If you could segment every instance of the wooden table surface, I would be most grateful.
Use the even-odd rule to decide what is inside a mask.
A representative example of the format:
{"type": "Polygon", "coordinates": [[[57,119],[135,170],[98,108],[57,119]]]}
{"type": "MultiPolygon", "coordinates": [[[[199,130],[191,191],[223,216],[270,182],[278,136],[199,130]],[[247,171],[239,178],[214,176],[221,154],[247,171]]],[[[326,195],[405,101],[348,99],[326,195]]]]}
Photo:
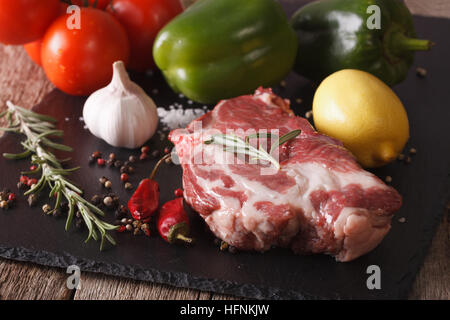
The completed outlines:
{"type": "MultiPolygon", "coordinates": [[[[64,270],[31,264],[0,259],[0,299],[153,299],[185,299],[189,300],[226,299],[235,299],[234,297],[199,291],[131,280],[91,273],[81,273],[81,290],[70,290],[66,288],[67,275],[64,270]]],[[[6,46],[0,45],[0,112],[5,108],[5,103],[8,99],[24,107],[30,108],[41,100],[54,87],[46,78],[43,70],[33,64],[21,47],[6,46]]],[[[450,272],[449,268],[450,256],[450,228],[449,215],[445,214],[444,218],[436,233],[423,267],[417,277],[410,294],[410,299],[450,299],[450,272]]],[[[407,4],[415,14],[444,17],[450,17],[450,0],[407,0],[407,4]]]]}

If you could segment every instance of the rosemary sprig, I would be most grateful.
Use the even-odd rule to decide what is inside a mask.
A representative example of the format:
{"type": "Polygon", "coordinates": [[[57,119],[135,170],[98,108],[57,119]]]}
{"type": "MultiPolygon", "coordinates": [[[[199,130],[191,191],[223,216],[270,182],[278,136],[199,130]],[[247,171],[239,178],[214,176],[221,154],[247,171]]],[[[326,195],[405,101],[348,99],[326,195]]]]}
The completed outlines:
{"type": "Polygon", "coordinates": [[[61,163],[67,160],[59,160],[53,153],[46,149],[48,147],[58,150],[65,151],[73,151],[70,147],[60,144],[54,142],[49,139],[50,136],[63,136],[63,131],[54,129],[56,120],[50,117],[36,113],[15,105],[8,100],[7,105],[8,109],[0,114],[0,117],[6,117],[9,125],[5,128],[0,128],[1,131],[11,132],[26,135],[26,140],[21,143],[24,149],[24,153],[14,154],[4,153],[3,156],[9,159],[23,159],[31,156],[31,161],[38,167],[33,171],[21,174],[33,174],[40,173],[41,175],[37,183],[29,190],[24,194],[37,196],[46,186],[50,189],[49,199],[56,196],[56,202],[54,208],[48,213],[50,214],[59,208],[63,196],[69,204],[69,211],[66,223],[66,232],[69,228],[76,210],[80,212],[89,232],[85,243],[92,238],[98,241],[100,233],[101,242],[100,250],[103,250],[106,240],[115,245],[115,241],[107,232],[119,228],[101,220],[98,216],[104,216],[104,212],[86,200],[80,195],[84,192],[65,177],[69,175],[80,168],[64,169],[61,163]]]}
{"type": "Polygon", "coordinates": [[[298,136],[301,132],[301,130],[294,130],[279,138],[275,135],[268,133],[260,133],[249,135],[244,140],[233,134],[220,134],[212,135],[210,139],[204,142],[206,144],[214,144],[223,146],[225,151],[237,154],[247,155],[256,160],[261,160],[270,162],[278,171],[281,167],[279,163],[272,155],[273,151],[278,147],[290,140],[298,136]],[[270,138],[277,137],[276,142],[271,147],[270,151],[268,152],[260,145],[258,149],[250,144],[250,140],[254,138],[258,139],[263,138],[272,139],[270,138]]]}

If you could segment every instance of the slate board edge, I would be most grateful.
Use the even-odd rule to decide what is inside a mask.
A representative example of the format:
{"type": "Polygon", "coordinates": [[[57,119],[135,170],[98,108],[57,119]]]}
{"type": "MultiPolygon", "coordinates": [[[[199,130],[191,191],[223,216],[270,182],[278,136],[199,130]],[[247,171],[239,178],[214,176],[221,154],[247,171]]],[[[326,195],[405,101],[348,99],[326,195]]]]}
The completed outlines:
{"type": "Polygon", "coordinates": [[[275,288],[258,286],[250,284],[241,285],[230,281],[195,277],[183,272],[170,272],[160,271],[152,268],[145,269],[135,266],[132,267],[77,258],[67,253],[61,254],[56,254],[46,251],[41,250],[37,251],[21,247],[15,248],[6,247],[0,245],[0,257],[17,261],[30,262],[49,267],[56,267],[65,269],[71,265],[75,265],[79,267],[82,272],[91,272],[155,283],[169,285],[181,288],[189,288],[218,293],[234,295],[240,297],[262,300],[266,299],[279,300],[302,300],[323,299],[321,297],[295,291],[287,291],[275,288]]]}
{"type": "MultiPolygon", "coordinates": [[[[407,298],[410,292],[414,282],[420,270],[423,266],[427,255],[436,234],[437,230],[443,219],[445,213],[448,213],[447,205],[450,204],[450,174],[449,174],[446,181],[443,185],[440,191],[442,202],[434,205],[431,211],[439,213],[435,215],[435,219],[431,219],[428,228],[423,228],[423,238],[428,240],[422,241],[423,245],[422,247],[413,258],[413,263],[410,272],[400,280],[402,284],[399,287],[399,296],[407,298]]],[[[450,173],[450,167],[448,171],[450,173]]]]}

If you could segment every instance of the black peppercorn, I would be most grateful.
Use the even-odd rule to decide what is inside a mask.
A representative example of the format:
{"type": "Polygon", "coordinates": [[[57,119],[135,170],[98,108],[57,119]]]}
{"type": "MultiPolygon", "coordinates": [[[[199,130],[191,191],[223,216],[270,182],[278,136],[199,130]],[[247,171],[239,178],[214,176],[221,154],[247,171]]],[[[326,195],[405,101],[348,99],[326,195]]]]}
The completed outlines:
{"type": "Polygon", "coordinates": [[[0,208],[6,210],[9,208],[7,201],[3,200],[4,201],[0,201],[0,208]]]}
{"type": "Polygon", "coordinates": [[[123,165],[127,167],[129,167],[131,164],[131,162],[129,161],[125,161],[123,165]]]}
{"type": "Polygon", "coordinates": [[[115,218],[119,220],[119,221],[125,217],[126,217],[126,213],[125,215],[120,209],[117,209],[115,212],[115,218]]]}
{"type": "Polygon", "coordinates": [[[14,207],[15,203],[15,201],[13,200],[7,200],[8,208],[10,208],[14,207]]]}
{"type": "Polygon", "coordinates": [[[135,163],[137,161],[137,157],[132,155],[129,157],[129,162],[131,163],[135,163]]]}
{"type": "Polygon", "coordinates": [[[91,198],[91,202],[96,205],[100,204],[102,200],[100,196],[99,195],[95,195],[91,198]]]}
{"type": "Polygon", "coordinates": [[[96,160],[97,159],[92,156],[91,155],[88,159],[88,163],[90,164],[94,164],[96,160]]]}
{"type": "Polygon", "coordinates": [[[114,165],[115,161],[113,159],[109,159],[108,161],[107,159],[107,164],[109,168],[114,167],[114,165]]]}
{"type": "Polygon", "coordinates": [[[131,183],[127,182],[126,182],[124,186],[126,190],[131,190],[133,187],[131,183]]]}
{"type": "Polygon", "coordinates": [[[19,190],[23,190],[22,191],[27,189],[28,187],[27,185],[21,182],[19,182],[17,183],[17,187],[19,190]]]}
{"type": "Polygon", "coordinates": [[[69,203],[67,201],[63,201],[62,203],[61,201],[60,208],[61,213],[67,213],[69,210],[69,203]]]}
{"type": "Polygon", "coordinates": [[[32,207],[36,205],[37,203],[37,196],[35,194],[31,194],[28,198],[27,201],[30,207],[32,207]]]}
{"type": "Polygon", "coordinates": [[[118,168],[122,167],[123,163],[122,161],[118,160],[117,159],[114,163],[114,165],[117,169],[118,168]]]}
{"type": "Polygon", "coordinates": [[[126,206],[122,205],[120,205],[118,210],[120,210],[125,216],[128,212],[128,210],[126,206]]]}
{"type": "Polygon", "coordinates": [[[127,169],[128,173],[130,174],[134,173],[134,167],[130,166],[128,166],[127,169]]]}
{"type": "Polygon", "coordinates": [[[75,227],[78,229],[82,229],[84,227],[84,223],[83,219],[76,219],[75,222],[75,227]]]}
{"type": "Polygon", "coordinates": [[[223,241],[221,241],[220,247],[220,251],[224,251],[228,249],[229,245],[227,242],[223,241]]]}
{"type": "Polygon", "coordinates": [[[52,216],[53,214],[53,217],[57,218],[61,216],[61,214],[62,214],[60,209],[56,209],[55,211],[54,209],[52,216]]]}
{"type": "Polygon", "coordinates": [[[151,154],[154,159],[158,158],[160,154],[160,151],[158,150],[154,150],[151,154]]]}
{"type": "Polygon", "coordinates": [[[230,246],[229,245],[228,250],[231,254],[235,254],[237,251],[236,247],[232,246],[230,246]]]}
{"type": "Polygon", "coordinates": [[[104,204],[109,208],[113,207],[114,203],[112,198],[108,196],[109,197],[105,197],[103,201],[104,204]]]}
{"type": "Polygon", "coordinates": [[[120,169],[120,173],[128,173],[128,167],[124,166],[123,165],[120,169]]]}

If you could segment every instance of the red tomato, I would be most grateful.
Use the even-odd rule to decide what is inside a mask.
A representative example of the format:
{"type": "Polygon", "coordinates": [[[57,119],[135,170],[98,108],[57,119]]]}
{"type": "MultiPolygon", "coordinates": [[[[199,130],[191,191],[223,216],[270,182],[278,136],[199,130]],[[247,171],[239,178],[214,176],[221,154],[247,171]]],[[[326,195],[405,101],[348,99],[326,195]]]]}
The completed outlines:
{"type": "Polygon", "coordinates": [[[81,28],[69,30],[66,25],[67,16],[61,16],[50,26],[43,39],[41,54],[43,68],[51,82],[62,91],[74,95],[87,95],[107,85],[112,80],[112,66],[113,62],[120,60],[127,64],[129,57],[129,45],[127,35],[124,29],[114,17],[103,11],[93,8],[81,8],[81,28]]]}
{"type": "Polygon", "coordinates": [[[15,45],[28,43],[37,40],[42,37],[48,27],[58,15],[59,9],[59,0],[0,0],[0,42],[7,44],[11,44],[15,45]]]}
{"type": "MultiPolygon", "coordinates": [[[[41,66],[41,55],[42,37],[41,39],[34,41],[24,45],[24,47],[26,51],[29,56],[37,65],[41,66]]],[[[68,6],[66,3],[60,2],[60,9],[59,14],[61,15],[66,14],[66,11],[68,6]]]]}
{"type": "MultiPolygon", "coordinates": [[[[96,8],[101,9],[105,9],[107,6],[111,1],[112,0],[97,0],[96,8]]],[[[71,2],[73,5],[84,6],[84,0],[72,0],[71,2]]],[[[92,7],[94,6],[96,0],[89,0],[88,5],[92,7]]]]}
{"type": "Polygon", "coordinates": [[[41,51],[42,39],[40,39],[33,42],[24,45],[24,47],[27,53],[32,60],[33,61],[38,65],[41,66],[41,51]]]}
{"type": "Polygon", "coordinates": [[[152,50],[154,41],[158,32],[173,18],[184,10],[179,0],[113,0],[111,5],[106,9],[117,18],[126,29],[130,42],[131,53],[129,68],[138,71],[144,71],[154,66],[152,50]]]}

